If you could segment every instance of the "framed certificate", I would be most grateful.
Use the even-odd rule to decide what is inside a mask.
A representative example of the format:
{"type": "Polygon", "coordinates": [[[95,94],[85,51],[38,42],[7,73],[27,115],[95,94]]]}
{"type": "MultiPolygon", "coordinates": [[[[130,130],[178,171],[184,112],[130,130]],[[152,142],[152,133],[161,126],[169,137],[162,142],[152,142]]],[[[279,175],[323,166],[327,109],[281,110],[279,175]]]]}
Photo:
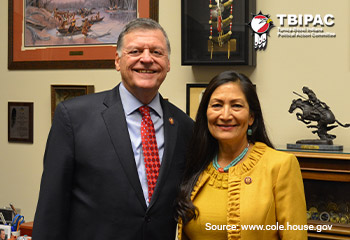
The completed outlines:
{"type": "Polygon", "coordinates": [[[33,102],[8,102],[8,142],[12,142],[33,143],[33,102]]]}

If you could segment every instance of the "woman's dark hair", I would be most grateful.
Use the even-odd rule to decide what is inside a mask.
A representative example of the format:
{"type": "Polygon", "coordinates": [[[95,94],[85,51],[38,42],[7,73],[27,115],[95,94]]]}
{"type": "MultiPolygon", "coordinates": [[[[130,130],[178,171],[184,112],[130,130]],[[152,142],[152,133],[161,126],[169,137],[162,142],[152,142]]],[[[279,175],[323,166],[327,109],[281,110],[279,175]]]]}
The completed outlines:
{"type": "Polygon", "coordinates": [[[207,110],[212,93],[220,86],[227,83],[232,82],[239,84],[245,96],[249,106],[250,114],[254,117],[254,121],[251,126],[252,132],[252,136],[247,136],[249,143],[262,142],[273,148],[273,146],[268,137],[265,127],[259,100],[256,91],[255,87],[252,83],[249,78],[234,71],[225,71],[214,77],[208,85],[204,93],[197,112],[193,135],[190,143],[186,169],[184,175],[183,181],[180,187],[180,193],[177,202],[177,217],[181,218],[184,224],[197,217],[198,215],[196,208],[190,199],[191,193],[200,175],[207,167],[217,153],[218,151],[218,142],[211,134],[208,129],[207,110]]]}

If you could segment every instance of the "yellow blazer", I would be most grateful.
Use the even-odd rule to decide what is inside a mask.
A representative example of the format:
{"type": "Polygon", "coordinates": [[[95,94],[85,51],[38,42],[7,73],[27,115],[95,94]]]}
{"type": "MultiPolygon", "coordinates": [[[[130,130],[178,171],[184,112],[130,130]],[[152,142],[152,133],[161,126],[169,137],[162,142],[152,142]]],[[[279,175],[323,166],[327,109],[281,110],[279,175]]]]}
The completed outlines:
{"type": "MultiPolygon", "coordinates": [[[[258,240],[273,240],[277,239],[300,240],[307,239],[307,230],[280,230],[275,228],[282,225],[285,229],[297,226],[304,229],[307,224],[306,213],[306,208],[303,182],[298,161],[294,155],[272,149],[262,143],[256,142],[248,157],[241,163],[229,169],[228,180],[227,225],[234,225],[238,226],[247,225],[263,225],[264,228],[271,227],[275,230],[244,230],[240,227],[234,230],[227,230],[227,239],[258,240]]],[[[196,195],[203,186],[209,182],[210,174],[207,173],[212,168],[211,163],[207,170],[202,173],[191,195],[191,201],[195,199],[196,195]]],[[[183,233],[183,226],[180,218],[178,226],[178,239],[182,240],[186,239],[183,233]]]]}

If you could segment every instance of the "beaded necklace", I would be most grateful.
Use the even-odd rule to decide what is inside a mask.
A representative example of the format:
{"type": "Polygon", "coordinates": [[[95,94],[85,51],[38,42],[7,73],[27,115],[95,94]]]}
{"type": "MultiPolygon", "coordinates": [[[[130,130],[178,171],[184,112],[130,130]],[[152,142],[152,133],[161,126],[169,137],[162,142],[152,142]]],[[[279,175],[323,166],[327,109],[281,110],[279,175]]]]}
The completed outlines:
{"type": "Polygon", "coordinates": [[[236,165],[240,160],[244,158],[244,157],[248,151],[249,146],[249,142],[248,145],[240,154],[240,155],[235,158],[230,164],[223,168],[219,166],[221,165],[218,164],[217,154],[214,158],[213,161],[213,165],[216,170],[222,173],[225,172],[227,172],[229,168],[236,165]]]}

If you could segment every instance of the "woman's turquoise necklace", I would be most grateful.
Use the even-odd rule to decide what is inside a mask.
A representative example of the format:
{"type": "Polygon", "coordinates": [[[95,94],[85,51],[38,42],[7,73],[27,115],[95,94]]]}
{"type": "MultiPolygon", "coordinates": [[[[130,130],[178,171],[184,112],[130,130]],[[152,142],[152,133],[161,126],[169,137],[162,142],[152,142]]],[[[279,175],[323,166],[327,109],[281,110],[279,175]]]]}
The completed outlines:
{"type": "Polygon", "coordinates": [[[223,168],[219,166],[221,165],[218,164],[217,154],[214,158],[213,161],[213,165],[216,170],[222,173],[225,172],[227,172],[230,167],[234,166],[245,156],[248,151],[249,146],[249,142],[248,145],[243,151],[242,151],[240,155],[235,158],[230,164],[223,168]]]}

